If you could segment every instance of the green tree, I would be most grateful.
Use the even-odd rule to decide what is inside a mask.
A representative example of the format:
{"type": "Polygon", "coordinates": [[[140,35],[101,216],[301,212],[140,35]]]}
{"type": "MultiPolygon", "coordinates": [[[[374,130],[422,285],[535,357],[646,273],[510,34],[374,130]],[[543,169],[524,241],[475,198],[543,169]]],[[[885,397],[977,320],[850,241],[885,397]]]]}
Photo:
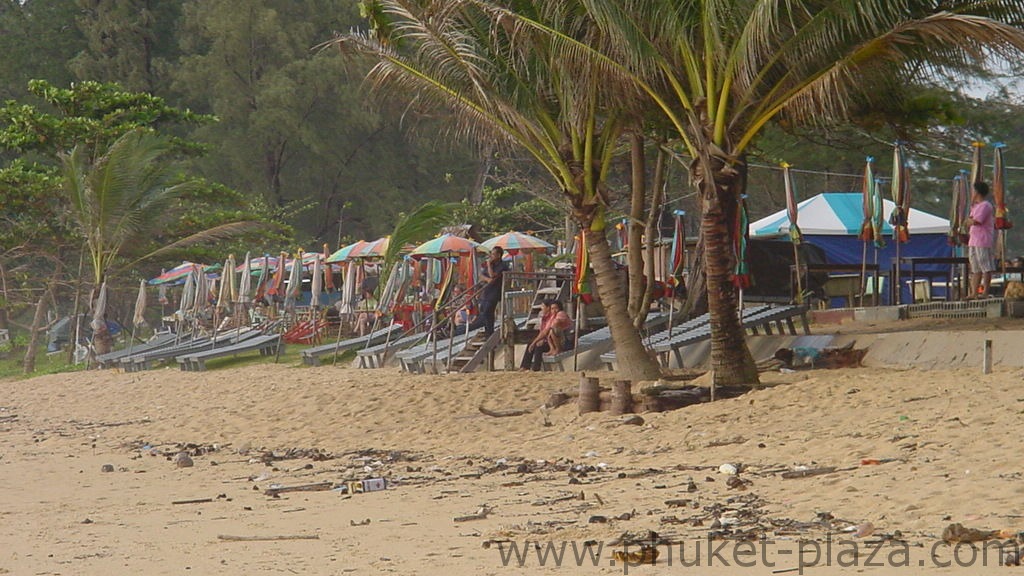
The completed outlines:
{"type": "Polygon", "coordinates": [[[68,84],[74,77],[68,67],[68,61],[85,46],[85,40],[76,27],[75,22],[78,11],[75,0],[1,0],[0,5],[0,53],[4,54],[0,62],[0,101],[25,96],[25,87],[30,79],[45,78],[60,85],[68,84]]]}
{"type": "Polygon", "coordinates": [[[777,121],[789,126],[827,124],[847,118],[857,105],[868,108],[881,102],[898,100],[908,92],[892,88],[917,82],[931,71],[969,72],[997,55],[1013,60],[1024,46],[1024,34],[1014,26],[1024,20],[1024,6],[1013,0],[944,4],[928,0],[757,1],[581,0],[574,2],[611,41],[604,43],[584,42],[573,32],[513,9],[495,11],[495,22],[517,23],[559,40],[565,53],[587,53],[610,74],[629,78],[655,102],[692,158],[691,175],[701,197],[701,232],[705,248],[705,267],[712,332],[712,370],[718,384],[746,384],[758,382],[756,368],[744,338],[737,312],[738,291],[733,283],[733,242],[739,197],[747,190],[747,154],[767,125],[777,121]]]}
{"type": "Polygon", "coordinates": [[[76,24],[88,43],[68,64],[80,80],[115,82],[130,90],[155,93],[165,88],[167,63],[177,57],[177,49],[174,34],[180,19],[181,2],[170,0],[75,0],[80,11],[76,24]]]}
{"type": "Polygon", "coordinates": [[[399,107],[369,111],[360,92],[359,70],[335,53],[311,50],[338,30],[348,30],[359,22],[356,4],[345,0],[194,0],[183,4],[183,23],[179,37],[183,54],[174,74],[174,89],[194,108],[216,114],[221,122],[200,128],[195,136],[212,144],[219,152],[196,162],[200,174],[263,199],[271,207],[287,209],[311,203],[317,208],[296,214],[292,222],[315,242],[337,242],[340,219],[345,218],[339,235],[368,238],[388,233],[401,212],[421,203],[425,197],[447,200],[461,200],[473,179],[475,163],[464,150],[436,139],[430,125],[412,135],[397,128],[406,111],[399,107]]]}
{"type": "MultiPolygon", "coordinates": [[[[379,96],[409,98],[422,112],[435,113],[438,108],[455,111],[453,133],[489,147],[495,144],[527,152],[557,184],[573,216],[587,232],[588,245],[597,288],[624,373],[637,380],[657,378],[661,370],[646,352],[627,308],[624,287],[613,263],[607,238],[608,176],[621,137],[632,124],[630,101],[637,93],[606,82],[599,65],[558,50],[549,37],[539,37],[520,44],[512,30],[491,21],[488,4],[479,8],[437,0],[412,3],[401,0],[369,0],[363,4],[374,31],[370,34],[350,33],[333,41],[342,49],[370,57],[375,63],[367,78],[379,96]]],[[[575,11],[563,4],[520,2],[519,7],[539,18],[544,6],[550,4],[547,18],[567,28],[576,25],[575,11]]],[[[571,28],[581,43],[601,43],[604,37],[594,28],[571,28]]]]}

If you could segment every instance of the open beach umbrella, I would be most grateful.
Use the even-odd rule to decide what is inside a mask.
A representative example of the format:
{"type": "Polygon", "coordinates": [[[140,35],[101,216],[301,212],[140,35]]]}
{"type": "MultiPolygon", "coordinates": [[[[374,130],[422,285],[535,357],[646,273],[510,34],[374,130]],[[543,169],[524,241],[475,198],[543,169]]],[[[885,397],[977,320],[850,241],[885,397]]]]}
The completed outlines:
{"type": "Polygon", "coordinates": [[[148,283],[151,285],[176,284],[184,280],[192,270],[198,267],[205,271],[213,271],[217,266],[208,266],[187,261],[171,269],[163,272],[158,276],[149,280],[148,283]]]}
{"type": "MultiPolygon", "coordinates": [[[[255,276],[269,269],[275,268],[277,263],[277,258],[265,255],[253,258],[249,261],[250,274],[255,276]]],[[[235,269],[236,273],[241,273],[246,263],[242,263],[237,265],[235,269]]]]}
{"type": "Polygon", "coordinates": [[[511,231],[489,239],[481,243],[480,247],[489,251],[495,246],[499,246],[509,253],[514,254],[518,251],[543,251],[555,249],[553,245],[541,239],[531,235],[515,231],[511,231]]]}
{"type": "Polygon", "coordinates": [[[350,258],[370,259],[375,258],[383,258],[387,252],[390,242],[390,236],[380,238],[371,242],[366,243],[359,249],[350,253],[350,258]]]}
{"type": "Polygon", "coordinates": [[[144,316],[145,310],[147,303],[146,284],[145,280],[141,280],[133,314],[133,326],[140,326],[146,324],[144,316]]]}
{"type": "Polygon", "coordinates": [[[436,256],[471,253],[480,246],[474,241],[449,234],[444,235],[424,243],[418,246],[411,252],[410,256],[436,256]]]}
{"type": "Polygon", "coordinates": [[[787,213],[789,220],[789,233],[791,242],[793,249],[794,263],[797,271],[796,276],[797,285],[796,296],[796,302],[800,305],[803,301],[803,288],[802,269],[800,264],[799,251],[799,247],[802,242],[803,237],[798,224],[798,211],[795,188],[792,176],[790,164],[783,162],[781,165],[783,169],[784,188],[787,208],[787,213]]]}
{"type": "Polygon", "coordinates": [[[369,243],[362,240],[356,242],[345,246],[333,253],[327,258],[326,262],[330,263],[334,263],[346,261],[350,259],[354,253],[357,253],[369,243]]]}

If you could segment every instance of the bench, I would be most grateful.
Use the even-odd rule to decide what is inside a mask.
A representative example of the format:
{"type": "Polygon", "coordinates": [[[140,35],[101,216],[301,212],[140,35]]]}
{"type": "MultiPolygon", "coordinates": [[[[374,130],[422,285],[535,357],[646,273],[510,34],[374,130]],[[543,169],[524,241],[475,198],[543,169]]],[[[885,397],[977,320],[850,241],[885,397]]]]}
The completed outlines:
{"type": "Polygon", "coordinates": [[[238,343],[227,346],[184,355],[175,357],[182,371],[206,371],[206,361],[227,356],[236,356],[243,353],[257,351],[264,356],[277,354],[279,347],[283,349],[283,343],[281,334],[267,334],[248,338],[238,343]]]}

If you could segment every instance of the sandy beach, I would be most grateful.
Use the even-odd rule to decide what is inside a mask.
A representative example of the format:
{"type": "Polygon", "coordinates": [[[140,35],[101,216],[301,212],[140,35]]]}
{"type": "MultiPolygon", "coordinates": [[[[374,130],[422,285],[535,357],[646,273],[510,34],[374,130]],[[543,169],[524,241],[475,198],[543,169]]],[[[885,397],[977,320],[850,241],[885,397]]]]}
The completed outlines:
{"type": "Polygon", "coordinates": [[[984,377],[974,367],[946,371],[880,367],[764,374],[769,387],[737,398],[663,413],[642,414],[643,425],[627,425],[608,413],[578,414],[575,402],[547,412],[538,409],[552,391],[576,389],[578,375],[569,373],[412,376],[390,369],[370,371],[336,367],[304,368],[269,363],[186,374],[172,368],[133,374],[97,371],[0,382],[0,574],[331,574],[385,572],[400,574],[655,573],[681,569],[679,551],[693,559],[693,548],[713,531],[725,545],[724,559],[703,557],[699,573],[896,573],[909,570],[978,574],[997,567],[996,553],[967,565],[966,551],[941,543],[942,531],[952,523],[1014,534],[1024,527],[1024,485],[1017,442],[1024,403],[1020,369],[1004,368],[984,377]],[[264,493],[268,488],[371,478],[386,477],[388,490],[350,495],[334,491],[264,493]],[[656,566],[623,564],[613,553],[648,531],[656,532],[663,552],[656,566]],[[861,545],[858,564],[842,566],[823,552],[814,567],[810,542],[824,546],[826,537],[861,545]],[[591,558],[541,561],[527,541],[596,551],[591,558]],[[730,556],[751,533],[769,538],[742,569],[730,556]],[[496,418],[478,412],[480,405],[496,410],[528,409],[524,416],[496,418]],[[193,467],[179,468],[173,459],[182,449],[191,453],[193,467]],[[523,548],[525,561],[502,559],[514,545],[523,548]],[[784,474],[823,468],[831,472],[792,479],[784,474]],[[719,471],[723,463],[739,467],[738,481],[719,471]],[[908,568],[886,557],[906,548],[908,568]]]}

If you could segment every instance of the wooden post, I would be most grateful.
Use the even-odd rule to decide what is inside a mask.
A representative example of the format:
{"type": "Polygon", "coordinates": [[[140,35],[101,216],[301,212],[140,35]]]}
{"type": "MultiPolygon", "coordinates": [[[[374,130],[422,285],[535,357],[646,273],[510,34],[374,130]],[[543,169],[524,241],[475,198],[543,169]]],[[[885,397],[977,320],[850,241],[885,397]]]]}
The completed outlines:
{"type": "Polygon", "coordinates": [[[579,407],[579,413],[583,414],[591,412],[598,412],[600,409],[600,383],[599,378],[587,377],[583,372],[580,378],[578,403],[579,407]]]}
{"type": "Polygon", "coordinates": [[[627,380],[618,380],[613,383],[611,409],[611,413],[615,415],[621,415],[633,412],[633,402],[631,388],[631,381],[627,380]]]}
{"type": "Polygon", "coordinates": [[[984,343],[983,354],[983,374],[991,374],[992,370],[992,339],[986,339],[984,343]]]}

